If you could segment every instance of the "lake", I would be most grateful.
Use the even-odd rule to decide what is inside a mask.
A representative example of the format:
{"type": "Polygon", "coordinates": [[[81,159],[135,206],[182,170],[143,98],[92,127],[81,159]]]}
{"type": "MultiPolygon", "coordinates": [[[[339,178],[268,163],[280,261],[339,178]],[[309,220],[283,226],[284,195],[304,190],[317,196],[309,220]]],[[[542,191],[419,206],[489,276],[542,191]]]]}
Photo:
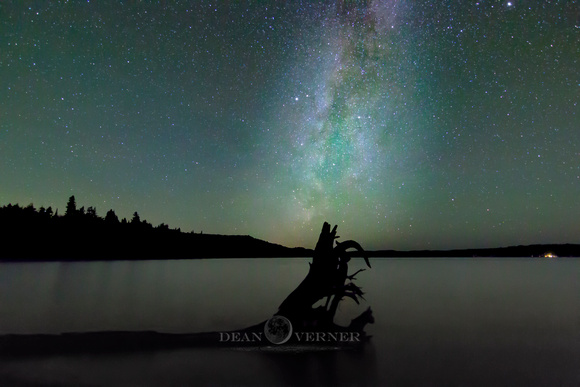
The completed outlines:
{"type": "MultiPolygon", "coordinates": [[[[384,259],[371,259],[372,268],[358,274],[356,282],[365,292],[365,300],[359,305],[350,300],[343,301],[336,322],[344,325],[370,305],[376,321],[365,330],[374,336],[362,351],[286,351],[279,347],[275,350],[199,348],[131,353],[66,355],[11,359],[0,364],[0,385],[116,386],[261,385],[349,385],[580,386],[580,260],[575,258],[555,259],[527,258],[438,258],[384,259]]],[[[284,299],[305,278],[310,258],[278,259],[233,259],[12,263],[0,263],[0,334],[56,333],[116,330],[174,332],[224,331],[243,328],[268,319],[284,299]]],[[[363,259],[353,259],[348,272],[365,267],[363,259]]]]}

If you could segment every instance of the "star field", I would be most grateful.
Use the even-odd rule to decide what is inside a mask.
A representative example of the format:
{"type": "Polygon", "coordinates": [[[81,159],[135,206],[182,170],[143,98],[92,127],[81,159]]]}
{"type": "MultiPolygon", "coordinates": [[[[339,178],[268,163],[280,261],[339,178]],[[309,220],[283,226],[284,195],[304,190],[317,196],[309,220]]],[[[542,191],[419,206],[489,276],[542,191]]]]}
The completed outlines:
{"type": "Polygon", "coordinates": [[[478,1],[463,2],[346,0],[333,2],[171,1],[158,3],[97,1],[3,2],[0,7],[0,204],[16,203],[57,208],[63,213],[68,196],[75,195],[79,205],[94,206],[101,217],[110,209],[127,219],[135,212],[154,225],[165,223],[185,231],[248,235],[289,246],[313,247],[323,220],[340,226],[341,233],[360,242],[367,249],[444,249],[542,243],[579,243],[580,145],[580,3],[576,1],[478,1]]]}

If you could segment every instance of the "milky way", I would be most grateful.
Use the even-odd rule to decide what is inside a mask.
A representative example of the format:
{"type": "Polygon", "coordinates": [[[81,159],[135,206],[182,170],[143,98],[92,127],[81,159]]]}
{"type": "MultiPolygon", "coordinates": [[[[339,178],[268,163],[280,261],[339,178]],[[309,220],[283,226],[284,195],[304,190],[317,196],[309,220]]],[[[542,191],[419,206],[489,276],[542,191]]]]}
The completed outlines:
{"type": "Polygon", "coordinates": [[[358,240],[366,247],[404,249],[481,247],[539,243],[577,243],[580,184],[580,63],[580,14],[578,1],[513,2],[350,1],[336,2],[170,2],[166,4],[101,2],[52,2],[29,4],[5,2],[0,5],[1,46],[0,57],[1,120],[0,127],[0,204],[19,203],[63,209],[69,196],[74,194],[79,205],[94,206],[102,217],[111,207],[123,218],[136,211],[155,226],[162,222],[186,231],[250,235],[277,243],[312,247],[323,221],[340,224],[341,234],[358,240]]]}

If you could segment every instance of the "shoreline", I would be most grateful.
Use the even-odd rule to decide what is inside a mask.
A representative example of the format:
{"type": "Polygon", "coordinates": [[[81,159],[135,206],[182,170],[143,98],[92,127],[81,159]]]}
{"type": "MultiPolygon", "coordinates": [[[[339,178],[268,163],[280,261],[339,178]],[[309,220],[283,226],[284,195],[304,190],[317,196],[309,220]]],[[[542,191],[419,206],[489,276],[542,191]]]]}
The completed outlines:
{"type": "MultiPolygon", "coordinates": [[[[485,258],[545,258],[549,259],[558,258],[580,258],[580,245],[574,244],[566,244],[554,245],[545,245],[515,246],[495,248],[475,249],[440,250],[422,250],[402,251],[392,250],[364,251],[365,255],[370,258],[385,259],[444,258],[464,258],[468,259],[485,258]]],[[[42,257],[19,257],[12,255],[8,257],[3,257],[0,252],[0,263],[9,263],[60,262],[85,262],[108,261],[134,261],[157,260],[197,260],[220,259],[283,259],[312,258],[314,252],[303,248],[298,255],[265,255],[258,252],[254,254],[246,254],[235,256],[226,254],[213,256],[209,254],[202,256],[168,256],[160,259],[159,255],[151,256],[129,256],[125,258],[101,258],[97,257],[81,258],[74,258],[65,253],[59,257],[54,256],[42,257]]],[[[355,252],[349,254],[354,258],[362,258],[362,254],[355,252]]]]}

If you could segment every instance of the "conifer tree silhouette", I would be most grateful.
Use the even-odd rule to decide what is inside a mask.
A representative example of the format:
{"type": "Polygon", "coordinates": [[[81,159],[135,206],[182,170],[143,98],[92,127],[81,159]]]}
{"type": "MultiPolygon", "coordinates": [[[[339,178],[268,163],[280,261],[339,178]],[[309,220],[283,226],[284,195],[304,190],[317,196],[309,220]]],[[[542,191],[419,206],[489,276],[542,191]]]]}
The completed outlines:
{"type": "Polygon", "coordinates": [[[76,214],[77,213],[75,196],[73,195],[69,197],[66,208],[65,216],[72,216],[76,214]]]}

